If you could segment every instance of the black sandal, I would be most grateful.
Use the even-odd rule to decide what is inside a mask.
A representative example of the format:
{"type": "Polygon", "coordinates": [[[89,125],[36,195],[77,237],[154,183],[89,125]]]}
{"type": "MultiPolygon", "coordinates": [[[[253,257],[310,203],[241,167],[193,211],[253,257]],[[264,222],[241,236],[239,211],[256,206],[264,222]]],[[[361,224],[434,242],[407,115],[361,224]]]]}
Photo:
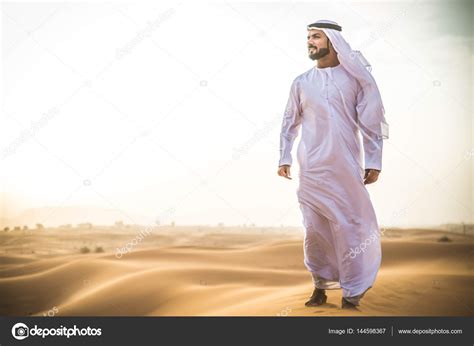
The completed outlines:
{"type": "Polygon", "coordinates": [[[325,304],[327,300],[327,296],[325,294],[325,290],[323,289],[315,288],[312,295],[309,300],[305,303],[305,306],[317,306],[325,304]]]}
{"type": "Polygon", "coordinates": [[[350,309],[357,310],[357,306],[352,303],[348,301],[343,297],[342,300],[341,308],[344,309],[350,309]]]}

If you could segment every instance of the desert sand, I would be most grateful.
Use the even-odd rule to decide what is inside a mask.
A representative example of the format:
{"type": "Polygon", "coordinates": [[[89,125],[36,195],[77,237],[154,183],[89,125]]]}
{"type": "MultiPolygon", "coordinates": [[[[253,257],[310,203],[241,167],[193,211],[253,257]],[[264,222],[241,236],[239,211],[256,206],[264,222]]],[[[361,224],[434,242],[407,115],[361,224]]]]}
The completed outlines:
{"type": "Polygon", "coordinates": [[[327,290],[328,303],[319,307],[304,307],[313,289],[311,278],[303,263],[303,229],[269,228],[166,227],[162,226],[137,238],[140,227],[117,228],[109,227],[86,229],[53,229],[0,232],[0,314],[14,316],[314,316],[474,316],[474,275],[473,270],[474,240],[472,236],[439,231],[418,229],[390,229],[384,232],[382,240],[383,260],[375,285],[366,293],[357,312],[340,309],[342,290],[327,290]],[[116,249],[134,240],[128,251],[117,255],[116,249]],[[92,252],[81,253],[82,247],[88,247],[92,252]],[[443,236],[448,236],[450,241],[438,241],[443,236]],[[103,250],[94,251],[99,245],[103,250]]]}

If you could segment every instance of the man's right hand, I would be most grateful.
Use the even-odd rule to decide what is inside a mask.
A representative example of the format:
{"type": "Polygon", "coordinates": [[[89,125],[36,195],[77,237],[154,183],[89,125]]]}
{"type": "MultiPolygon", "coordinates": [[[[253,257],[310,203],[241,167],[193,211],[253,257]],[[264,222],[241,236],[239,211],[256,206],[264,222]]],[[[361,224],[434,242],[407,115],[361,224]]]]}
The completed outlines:
{"type": "Polygon", "coordinates": [[[284,177],[288,179],[292,179],[291,176],[290,169],[290,165],[281,165],[283,166],[279,166],[278,171],[278,175],[284,177]]]}

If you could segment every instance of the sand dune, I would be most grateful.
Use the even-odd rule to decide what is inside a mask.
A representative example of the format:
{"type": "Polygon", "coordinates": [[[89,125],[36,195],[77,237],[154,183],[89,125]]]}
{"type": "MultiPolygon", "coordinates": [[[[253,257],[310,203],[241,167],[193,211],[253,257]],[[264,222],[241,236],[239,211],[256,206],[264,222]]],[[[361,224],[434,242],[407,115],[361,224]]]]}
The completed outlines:
{"type": "MultiPolygon", "coordinates": [[[[18,316],[52,314],[62,316],[79,316],[83,315],[112,316],[237,316],[331,316],[351,315],[362,316],[403,315],[474,315],[473,237],[448,234],[452,242],[438,242],[439,237],[445,233],[416,230],[411,232],[389,233],[383,240],[383,261],[376,283],[367,293],[358,311],[340,310],[341,290],[328,291],[328,302],[325,306],[308,308],[303,305],[312,292],[311,278],[303,263],[303,249],[302,234],[291,233],[285,237],[277,233],[253,234],[249,232],[238,237],[221,232],[211,235],[213,247],[203,234],[185,244],[172,245],[162,241],[166,236],[160,235],[161,246],[148,241],[120,258],[116,257],[112,247],[106,247],[106,253],[77,254],[72,251],[68,254],[54,253],[48,256],[43,254],[17,255],[11,246],[12,242],[2,239],[2,244],[9,244],[8,251],[3,251],[0,260],[0,314],[18,316]]],[[[28,247],[34,248],[35,243],[43,244],[41,234],[30,239],[28,247]]],[[[102,245],[105,238],[101,234],[102,245]]]]}

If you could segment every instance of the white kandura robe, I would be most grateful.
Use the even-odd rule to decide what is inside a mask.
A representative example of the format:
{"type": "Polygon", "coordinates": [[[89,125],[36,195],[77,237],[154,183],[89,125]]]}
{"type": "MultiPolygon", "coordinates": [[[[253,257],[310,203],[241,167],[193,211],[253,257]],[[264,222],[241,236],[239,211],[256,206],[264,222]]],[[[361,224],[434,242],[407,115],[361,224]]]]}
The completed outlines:
{"type": "Polygon", "coordinates": [[[312,274],[316,288],[335,289],[342,288],[344,297],[357,305],[359,300],[374,283],[381,261],[380,233],[375,212],[363,180],[365,167],[381,170],[382,162],[382,139],[373,138],[374,143],[361,135],[356,125],[359,103],[363,96],[360,84],[340,64],[334,67],[324,68],[314,67],[299,76],[293,81],[281,129],[279,165],[292,164],[291,149],[301,127],[301,138],[297,151],[297,157],[300,169],[297,196],[303,216],[303,223],[305,227],[305,265],[312,274]],[[340,92],[343,93],[348,115],[345,111],[340,92]],[[364,150],[365,160],[361,154],[364,150]]]}

